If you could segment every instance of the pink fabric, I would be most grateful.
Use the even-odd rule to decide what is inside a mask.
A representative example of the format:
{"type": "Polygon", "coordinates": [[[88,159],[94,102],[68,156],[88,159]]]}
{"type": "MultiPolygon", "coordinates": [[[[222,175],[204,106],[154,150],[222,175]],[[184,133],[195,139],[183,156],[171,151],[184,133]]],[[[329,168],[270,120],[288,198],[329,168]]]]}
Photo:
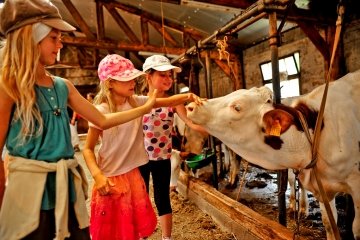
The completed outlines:
{"type": "Polygon", "coordinates": [[[99,78],[102,82],[105,81],[110,78],[115,80],[122,81],[129,81],[138,77],[144,74],[146,74],[145,73],[136,69],[131,61],[128,59],[116,54],[107,55],[107,56],[101,60],[98,66],[98,74],[99,78]]]}
{"type": "Polygon", "coordinates": [[[90,233],[92,237],[92,240],[102,240],[106,239],[119,240],[137,240],[142,237],[150,236],[155,230],[157,223],[157,219],[154,210],[152,206],[143,180],[138,169],[135,169],[127,173],[118,176],[110,177],[110,178],[115,184],[110,195],[100,196],[97,190],[94,188],[92,195],[90,225],[90,233]]]}

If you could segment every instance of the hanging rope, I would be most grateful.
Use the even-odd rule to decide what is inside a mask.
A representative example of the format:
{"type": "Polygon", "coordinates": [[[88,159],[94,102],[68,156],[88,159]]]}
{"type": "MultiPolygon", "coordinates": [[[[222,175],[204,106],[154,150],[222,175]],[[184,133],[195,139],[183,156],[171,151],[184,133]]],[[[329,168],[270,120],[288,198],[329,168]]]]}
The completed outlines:
{"type": "Polygon", "coordinates": [[[226,50],[228,46],[227,41],[228,39],[226,35],[223,39],[223,40],[218,39],[217,42],[216,46],[218,47],[219,56],[219,60],[223,60],[221,59],[226,58],[228,64],[230,67],[230,55],[228,51],[226,50]]]}
{"type": "Polygon", "coordinates": [[[163,47],[163,51],[166,55],[167,52],[166,49],[165,34],[164,18],[163,7],[163,1],[161,0],[160,4],[161,10],[161,23],[162,35],[163,47]]]}
{"type": "Polygon", "coordinates": [[[217,41],[216,45],[218,48],[219,56],[219,60],[221,60],[225,58],[227,60],[227,64],[230,70],[230,75],[234,75],[233,76],[235,80],[235,82],[237,78],[234,70],[232,65],[230,61],[230,53],[226,50],[228,47],[228,42],[227,44],[228,38],[227,36],[224,36],[223,40],[219,39],[217,39],[217,41]]]}

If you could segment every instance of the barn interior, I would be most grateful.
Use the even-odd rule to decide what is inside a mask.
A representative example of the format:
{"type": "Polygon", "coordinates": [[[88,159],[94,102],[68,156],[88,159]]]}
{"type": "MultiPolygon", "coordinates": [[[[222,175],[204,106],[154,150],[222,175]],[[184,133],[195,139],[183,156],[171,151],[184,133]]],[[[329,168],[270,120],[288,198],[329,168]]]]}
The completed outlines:
{"type": "MultiPolygon", "coordinates": [[[[255,87],[266,85],[273,88],[278,101],[287,97],[295,97],[309,92],[326,81],[327,76],[332,81],[350,72],[360,69],[360,1],[355,0],[181,0],[51,0],[58,8],[64,20],[76,27],[76,32],[65,33],[62,38],[63,48],[58,56],[56,64],[47,68],[51,73],[69,79],[84,96],[90,92],[96,93],[99,82],[96,69],[100,60],[108,54],[116,53],[130,59],[138,69],[142,69],[142,65],[147,57],[157,53],[170,58],[172,63],[181,67],[183,71],[173,77],[176,79],[172,93],[190,91],[207,98],[223,96],[238,89],[255,87]]],[[[79,120],[78,133],[87,133],[87,122],[79,120]]]]}
{"type": "MultiPolygon", "coordinates": [[[[289,62],[298,69],[280,69],[279,80],[297,85],[297,94],[305,94],[323,82],[329,66],[338,15],[339,2],[345,6],[340,42],[332,69],[332,80],[359,68],[357,57],[360,51],[358,41],[359,2],[355,0],[339,1],[301,0],[291,1],[262,0],[216,1],[154,1],[142,0],[120,1],[101,0],[93,1],[67,0],[54,0],[53,2],[59,9],[64,19],[76,27],[77,31],[63,37],[64,46],[59,57],[57,64],[51,67],[54,72],[71,80],[82,92],[95,91],[98,83],[96,68],[100,60],[109,53],[116,53],[131,59],[140,70],[145,58],[155,53],[165,54],[174,63],[182,66],[183,70],[176,78],[177,86],[188,86],[194,92],[206,97],[215,97],[224,95],[236,89],[271,84],[271,78],[266,70],[270,65],[275,47],[280,62],[289,62]],[[208,70],[212,84],[207,84],[212,90],[206,89],[205,75],[208,70]]],[[[289,95],[283,93],[283,98],[289,95]]]]}

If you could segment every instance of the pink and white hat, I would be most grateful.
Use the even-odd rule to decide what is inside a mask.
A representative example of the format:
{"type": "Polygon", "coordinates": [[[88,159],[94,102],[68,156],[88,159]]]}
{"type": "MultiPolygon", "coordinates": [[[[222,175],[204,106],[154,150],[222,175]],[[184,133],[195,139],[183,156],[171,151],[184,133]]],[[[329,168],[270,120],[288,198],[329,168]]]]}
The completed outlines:
{"type": "Polygon", "coordinates": [[[103,82],[110,78],[116,80],[120,81],[124,81],[124,82],[132,80],[140,76],[145,74],[145,73],[141,71],[136,69],[131,61],[128,59],[116,54],[110,54],[112,55],[108,55],[100,61],[98,68],[98,75],[100,79],[101,82],[103,82]]]}

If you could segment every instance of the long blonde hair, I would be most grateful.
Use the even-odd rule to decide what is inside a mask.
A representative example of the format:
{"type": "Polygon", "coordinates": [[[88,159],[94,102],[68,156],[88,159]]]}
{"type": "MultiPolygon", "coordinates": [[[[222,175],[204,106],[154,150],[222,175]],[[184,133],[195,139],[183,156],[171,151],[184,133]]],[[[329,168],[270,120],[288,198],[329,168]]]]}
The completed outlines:
{"type": "MultiPolygon", "coordinates": [[[[93,103],[94,105],[98,105],[102,103],[106,103],[109,107],[109,111],[112,113],[117,111],[116,103],[113,101],[112,92],[109,85],[110,85],[110,83],[111,79],[107,79],[106,81],[100,83],[100,87],[99,91],[95,97],[93,103]]],[[[139,105],[137,103],[133,96],[130,97],[128,97],[127,100],[132,107],[135,108],[139,105]]]]}
{"type": "Polygon", "coordinates": [[[35,88],[34,90],[36,79],[36,71],[39,63],[40,55],[39,45],[34,43],[32,35],[32,25],[26,25],[7,34],[5,42],[3,43],[2,56],[1,56],[3,60],[1,72],[1,84],[6,92],[14,102],[16,107],[13,116],[13,121],[20,120],[22,125],[19,137],[22,144],[28,137],[40,134],[43,129],[43,123],[40,112],[37,106],[35,88]]]}

